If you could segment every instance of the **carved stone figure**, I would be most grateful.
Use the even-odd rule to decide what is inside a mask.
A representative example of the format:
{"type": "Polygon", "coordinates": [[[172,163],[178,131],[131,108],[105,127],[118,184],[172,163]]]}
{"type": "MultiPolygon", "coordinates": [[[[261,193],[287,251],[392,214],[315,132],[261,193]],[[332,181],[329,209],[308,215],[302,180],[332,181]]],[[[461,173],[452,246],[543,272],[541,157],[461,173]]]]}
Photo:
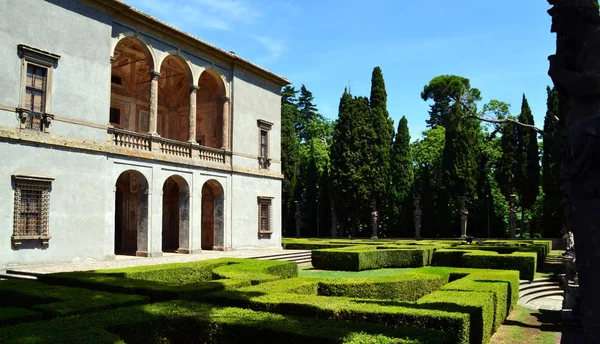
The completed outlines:
{"type": "Polygon", "coordinates": [[[516,238],[516,224],[517,220],[516,216],[517,212],[516,205],[516,195],[512,194],[510,195],[509,196],[509,217],[510,235],[512,239],[516,238]]]}
{"type": "Polygon", "coordinates": [[[371,219],[372,235],[372,239],[377,239],[378,237],[378,213],[377,209],[376,200],[372,198],[371,203],[371,219]]]}
{"type": "Polygon", "coordinates": [[[600,299],[593,294],[600,289],[600,254],[598,245],[600,241],[600,171],[600,15],[596,0],[548,0],[553,6],[548,12],[552,17],[551,31],[557,34],[557,45],[556,54],[549,57],[550,66],[548,74],[552,79],[559,94],[559,99],[568,101],[566,108],[566,129],[563,135],[564,143],[564,151],[562,157],[562,187],[568,198],[569,212],[568,228],[577,238],[575,249],[580,291],[585,343],[600,343],[600,299]]]}
{"type": "Polygon", "coordinates": [[[462,196],[460,197],[459,198],[460,205],[459,212],[460,218],[461,234],[461,238],[466,238],[467,236],[466,232],[467,230],[467,221],[468,215],[469,213],[465,203],[466,201],[466,197],[462,196]]]}
{"type": "Polygon", "coordinates": [[[421,227],[421,220],[422,212],[420,206],[420,197],[415,197],[414,202],[414,210],[413,214],[415,229],[415,238],[417,239],[421,239],[420,231],[421,227]]]}

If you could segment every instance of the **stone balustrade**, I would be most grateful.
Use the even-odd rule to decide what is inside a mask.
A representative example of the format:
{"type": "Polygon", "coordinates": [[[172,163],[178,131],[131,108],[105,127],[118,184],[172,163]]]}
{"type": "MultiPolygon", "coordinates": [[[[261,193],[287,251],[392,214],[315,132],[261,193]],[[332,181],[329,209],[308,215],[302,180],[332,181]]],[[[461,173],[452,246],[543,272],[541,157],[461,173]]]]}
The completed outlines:
{"type": "Polygon", "coordinates": [[[146,133],[138,133],[115,128],[109,128],[108,132],[112,137],[112,146],[121,147],[126,149],[160,153],[169,156],[181,157],[225,164],[227,152],[225,150],[206,147],[188,142],[183,142],[151,135],[146,133]]]}

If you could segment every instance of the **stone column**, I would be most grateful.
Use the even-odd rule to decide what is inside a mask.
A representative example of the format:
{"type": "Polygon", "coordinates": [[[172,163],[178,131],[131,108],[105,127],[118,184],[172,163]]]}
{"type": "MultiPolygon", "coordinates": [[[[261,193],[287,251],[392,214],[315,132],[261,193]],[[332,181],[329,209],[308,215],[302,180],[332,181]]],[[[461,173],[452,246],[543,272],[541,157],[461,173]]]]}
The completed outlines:
{"type": "Polygon", "coordinates": [[[197,96],[197,92],[199,89],[199,87],[195,85],[191,85],[189,88],[190,94],[189,118],[189,127],[188,142],[196,144],[196,118],[197,112],[196,108],[197,96]]]}
{"type": "Polygon", "coordinates": [[[158,136],[157,128],[158,112],[158,80],[160,76],[160,72],[152,71],[148,74],[150,74],[151,80],[149,100],[149,134],[154,136],[158,136]]]}
{"type": "Polygon", "coordinates": [[[512,239],[516,238],[516,221],[517,223],[516,214],[517,210],[516,209],[516,195],[512,194],[510,195],[509,196],[509,216],[510,236],[512,239]]]}
{"type": "Polygon", "coordinates": [[[228,97],[222,97],[221,99],[223,103],[222,128],[222,149],[229,150],[229,129],[230,107],[230,98],[228,97]]]}
{"type": "Polygon", "coordinates": [[[372,235],[371,239],[378,239],[378,213],[377,208],[376,199],[372,199],[371,202],[371,219],[372,235]]]}
{"type": "Polygon", "coordinates": [[[466,232],[467,230],[467,223],[468,211],[465,204],[466,200],[466,197],[462,196],[460,198],[459,196],[460,207],[459,212],[460,218],[461,234],[461,238],[466,238],[467,236],[466,232]]]}
{"type": "Polygon", "coordinates": [[[414,219],[415,231],[415,238],[417,239],[421,239],[420,231],[421,227],[421,220],[422,212],[420,206],[420,197],[415,197],[414,202],[414,210],[413,215],[414,219]]]}

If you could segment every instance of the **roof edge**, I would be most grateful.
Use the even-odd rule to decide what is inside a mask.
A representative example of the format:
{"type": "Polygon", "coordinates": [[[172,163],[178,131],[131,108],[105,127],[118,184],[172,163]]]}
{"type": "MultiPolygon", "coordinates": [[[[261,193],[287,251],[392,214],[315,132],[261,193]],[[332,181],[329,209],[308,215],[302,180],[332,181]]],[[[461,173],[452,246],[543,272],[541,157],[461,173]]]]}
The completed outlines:
{"type": "MultiPolygon", "coordinates": [[[[77,0],[119,19],[137,24],[134,26],[146,27],[158,31],[158,35],[164,35],[165,37],[184,42],[196,50],[228,62],[233,66],[238,65],[282,87],[291,84],[287,78],[283,77],[240,57],[237,54],[223,50],[186,32],[137,9],[127,4],[120,0],[77,0]]],[[[153,33],[150,29],[148,33],[153,33]]]]}

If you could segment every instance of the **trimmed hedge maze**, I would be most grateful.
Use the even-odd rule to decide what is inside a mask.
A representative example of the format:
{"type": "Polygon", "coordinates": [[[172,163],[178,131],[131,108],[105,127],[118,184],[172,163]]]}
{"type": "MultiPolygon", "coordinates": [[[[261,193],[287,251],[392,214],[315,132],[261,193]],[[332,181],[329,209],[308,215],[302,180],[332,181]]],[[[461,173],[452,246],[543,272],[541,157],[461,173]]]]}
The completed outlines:
{"type": "Polygon", "coordinates": [[[312,263],[315,268],[325,270],[357,271],[384,268],[397,268],[420,267],[430,265],[437,266],[498,269],[503,270],[516,270],[520,272],[520,278],[526,280],[533,280],[538,262],[542,262],[551,249],[552,242],[548,240],[530,240],[508,241],[492,240],[479,244],[471,244],[458,240],[433,241],[429,240],[416,241],[404,240],[389,241],[381,240],[373,241],[359,240],[284,239],[284,247],[298,249],[312,249],[312,263]]]}
{"type": "Polygon", "coordinates": [[[238,259],[226,259],[110,270],[42,275],[39,282],[23,281],[0,281],[0,343],[153,343],[202,342],[220,343],[275,342],[303,343],[307,341],[325,343],[488,343],[492,334],[499,328],[517,302],[519,279],[535,270],[535,263],[550,250],[547,242],[497,242],[478,245],[464,245],[457,241],[434,242],[340,241],[317,243],[320,248],[314,251],[315,263],[320,269],[334,267],[352,271],[385,268],[407,268],[403,270],[384,270],[361,273],[345,272],[343,277],[299,277],[297,265],[288,262],[238,259]],[[495,269],[472,268],[491,264],[495,269]]]}

